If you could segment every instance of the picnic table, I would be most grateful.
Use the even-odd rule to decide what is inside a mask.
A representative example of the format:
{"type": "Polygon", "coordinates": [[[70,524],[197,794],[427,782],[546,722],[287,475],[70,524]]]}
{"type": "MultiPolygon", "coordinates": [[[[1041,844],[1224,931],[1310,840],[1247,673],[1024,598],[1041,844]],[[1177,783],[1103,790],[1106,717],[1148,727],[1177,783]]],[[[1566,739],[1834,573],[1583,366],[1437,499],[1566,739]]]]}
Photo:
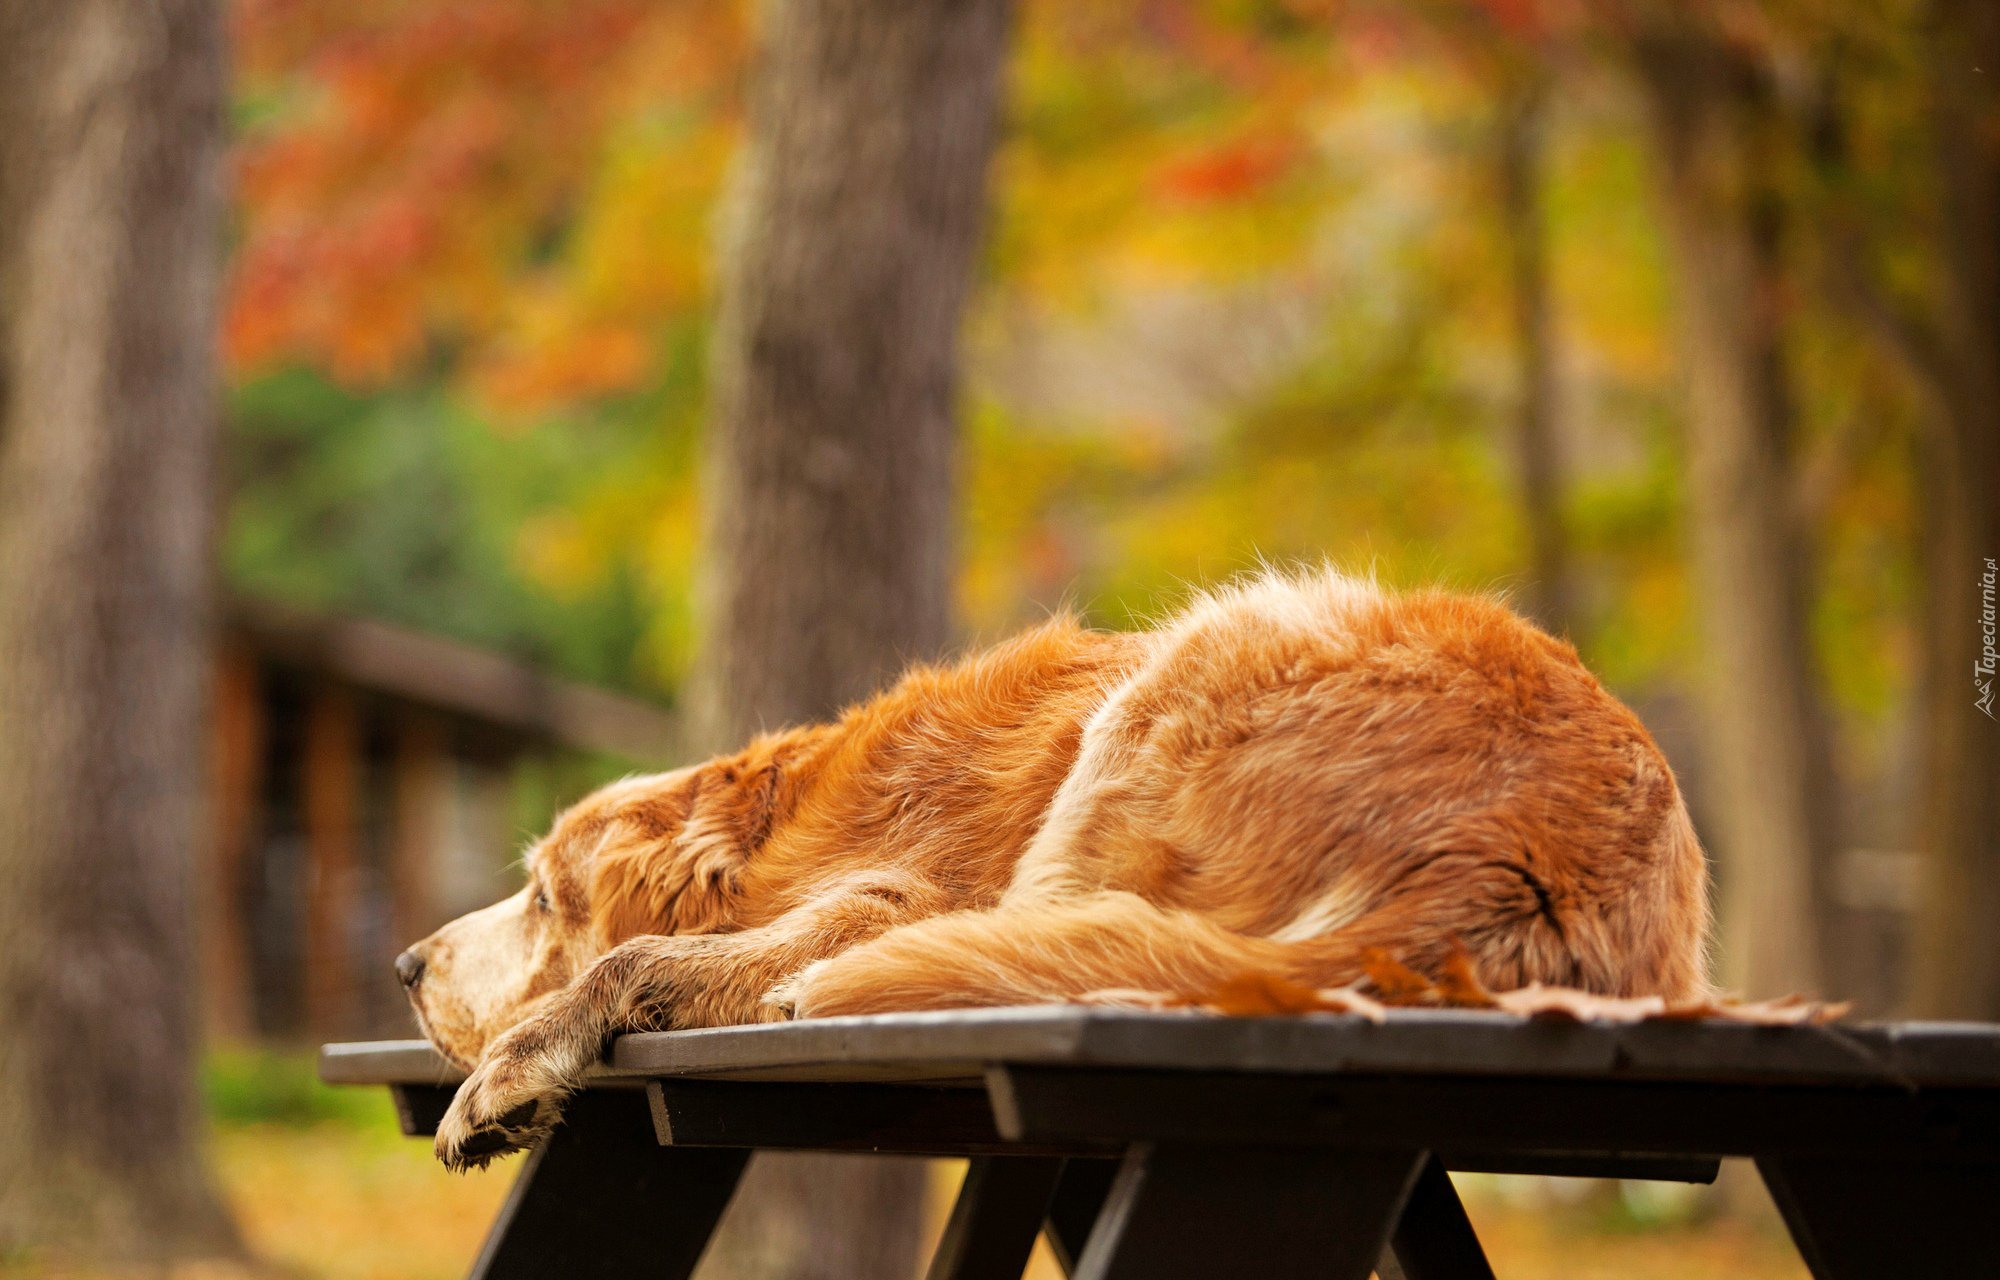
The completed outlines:
{"type": "MultiPolygon", "coordinates": [[[[689,1276],[754,1150],[796,1149],[971,1157],[929,1280],[1017,1280],[1039,1232],[1071,1276],[1090,1280],[1365,1279],[1373,1268],[1417,1280],[1484,1280],[1492,1275],[1447,1170],[1712,1182],[1721,1156],[1753,1157],[1811,1273],[1822,1280],[2000,1275],[2000,1025],[1937,1023],[1759,1026],[1715,1021],[1614,1024],[1530,1020],[1490,1011],[1392,1010],[1380,1023],[1349,1015],[1242,1018],[1056,1006],[824,1019],[619,1037],[552,1137],[529,1154],[472,1270],[477,1278],[689,1276]]],[[[389,1085],[406,1134],[433,1134],[460,1077],[422,1040],[326,1045],[319,1066],[328,1083],[389,1085]]]]}

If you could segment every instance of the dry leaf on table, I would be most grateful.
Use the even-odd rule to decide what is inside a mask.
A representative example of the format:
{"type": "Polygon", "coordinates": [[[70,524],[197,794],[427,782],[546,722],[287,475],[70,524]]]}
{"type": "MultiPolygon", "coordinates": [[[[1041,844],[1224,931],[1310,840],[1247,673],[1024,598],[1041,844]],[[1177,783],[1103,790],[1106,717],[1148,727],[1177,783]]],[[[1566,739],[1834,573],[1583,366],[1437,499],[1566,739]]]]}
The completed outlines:
{"type": "Polygon", "coordinates": [[[1435,988],[1428,978],[1412,969],[1381,948],[1368,948],[1362,954],[1362,966],[1367,979],[1383,1004],[1392,1005],[1428,1002],[1435,988]]]}

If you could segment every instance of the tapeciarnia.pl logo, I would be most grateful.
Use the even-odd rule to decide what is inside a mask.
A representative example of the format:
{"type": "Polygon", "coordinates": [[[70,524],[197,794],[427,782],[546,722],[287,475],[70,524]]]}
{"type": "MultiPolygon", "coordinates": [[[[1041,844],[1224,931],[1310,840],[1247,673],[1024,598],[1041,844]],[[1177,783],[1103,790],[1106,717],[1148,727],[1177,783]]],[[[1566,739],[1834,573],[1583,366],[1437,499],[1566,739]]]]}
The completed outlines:
{"type": "Polygon", "coordinates": [[[2000,653],[1996,653],[1996,577],[2000,575],[2000,568],[1993,557],[1984,560],[1986,568],[1981,578],[1982,605],[1980,619],[1983,643],[1981,654],[1975,662],[1975,686],[1978,691],[1977,708],[1995,720],[1994,703],[1995,697],[1994,680],[1996,666],[2000,664],[2000,653]]]}

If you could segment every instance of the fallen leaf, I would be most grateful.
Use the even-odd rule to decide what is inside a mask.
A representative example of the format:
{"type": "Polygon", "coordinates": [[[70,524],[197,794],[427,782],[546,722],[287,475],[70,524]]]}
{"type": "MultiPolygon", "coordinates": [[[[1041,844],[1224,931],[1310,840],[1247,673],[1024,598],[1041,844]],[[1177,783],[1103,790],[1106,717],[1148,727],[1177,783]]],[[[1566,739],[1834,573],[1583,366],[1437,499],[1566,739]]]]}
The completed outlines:
{"type": "Polygon", "coordinates": [[[1180,1009],[1229,1016],[1266,1016],[1323,1012],[1353,1014],[1380,1023],[1390,1007],[1494,1008],[1524,1018],[1551,1021],[1632,1024],[1651,1021],[1693,1022],[1706,1020],[1769,1026],[1817,1025],[1838,1020],[1850,1012],[1851,1004],[1814,1001],[1795,995],[1754,1003],[1723,996],[1670,1006],[1660,995],[1621,997],[1538,983],[1506,992],[1492,993],[1478,980],[1470,955],[1459,945],[1447,957],[1436,982],[1400,962],[1386,951],[1375,947],[1363,953],[1364,982],[1374,988],[1375,996],[1362,993],[1361,985],[1313,990],[1280,974],[1244,971],[1204,992],[1178,994],[1131,989],[1106,989],[1077,998],[1078,1003],[1160,1011],[1180,1009]]]}
{"type": "Polygon", "coordinates": [[[1794,994],[1776,999],[1758,1002],[1743,1002],[1730,998],[1699,1002],[1667,1009],[1659,1016],[1663,1020],[1684,1021],[1713,1020],[1772,1026],[1817,1025],[1838,1020],[1852,1010],[1851,1002],[1828,1002],[1812,1001],[1794,994]]]}
{"type": "Polygon", "coordinates": [[[1364,973],[1383,1003],[1391,1006],[1430,1003],[1436,989],[1428,978],[1403,964],[1382,948],[1367,948],[1361,955],[1364,973]]]}
{"type": "Polygon", "coordinates": [[[1572,988],[1547,986],[1537,983],[1496,996],[1496,1005],[1504,1011],[1535,1019],[1556,1021],[1634,1023],[1664,1015],[1668,1007],[1659,996],[1627,997],[1604,996],[1572,988]]]}
{"type": "Polygon", "coordinates": [[[1266,1016],[1317,1013],[1352,1014],[1378,1023],[1384,1020],[1384,1006],[1353,987],[1312,989],[1279,975],[1245,971],[1205,992],[1185,995],[1125,988],[1103,989],[1075,998],[1077,1004],[1157,1011],[1180,1010],[1230,1016],[1266,1016]]]}
{"type": "Polygon", "coordinates": [[[1188,999],[1186,1003],[1233,1016],[1315,1012],[1324,1007],[1315,990],[1276,974],[1247,971],[1226,980],[1211,990],[1188,999]]]}
{"type": "Polygon", "coordinates": [[[1460,942],[1454,939],[1452,950],[1446,959],[1434,988],[1436,996],[1441,1003],[1449,1007],[1472,1008],[1496,1008],[1496,998],[1483,986],[1474,970],[1471,956],[1460,942]]]}

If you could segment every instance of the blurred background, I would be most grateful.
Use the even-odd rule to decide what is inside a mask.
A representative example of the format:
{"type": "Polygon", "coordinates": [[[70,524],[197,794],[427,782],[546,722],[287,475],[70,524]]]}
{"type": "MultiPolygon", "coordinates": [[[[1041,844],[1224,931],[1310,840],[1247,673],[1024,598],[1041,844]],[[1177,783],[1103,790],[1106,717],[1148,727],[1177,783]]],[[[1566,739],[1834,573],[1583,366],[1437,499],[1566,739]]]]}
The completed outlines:
{"type": "MultiPolygon", "coordinates": [[[[1716,866],[1724,985],[1852,1000],[1862,1016],[2000,1017],[2000,751],[1991,696],[2000,409],[2000,20],[1983,0],[883,0],[258,0],[80,5],[60,20],[10,0],[0,203],[6,416],[1,422],[0,869],[37,888],[0,913],[0,1037],[45,1047],[0,1050],[0,1136],[82,1170],[67,1200],[0,1175],[0,1274],[57,1274],[82,1238],[125,1258],[217,1258],[315,1276],[440,1277],[463,1270],[512,1170],[448,1180],[376,1103],[312,1086],[308,1048],[319,1041],[414,1034],[388,961],[408,941],[511,890],[522,843],[597,781],[727,746],[756,728],[826,713],[910,660],[995,638],[1064,607],[1105,628],[1146,626],[1199,588],[1266,564],[1330,562],[1391,584],[1505,592],[1638,709],[1674,763],[1716,866]],[[149,1173],[49,1125],[65,1094],[131,1097],[145,1064],[167,1114],[149,1173]],[[146,984],[48,998],[50,965],[137,921],[146,984]],[[139,1036],[50,1030],[157,1006],[190,1010],[139,1036]],[[78,1056],[136,1065],[50,1084],[78,1056]]],[[[1467,1190],[1502,1276],[1804,1275],[1751,1196],[1485,1179],[1467,1190]]],[[[896,1275],[909,1261],[802,1262],[821,1211],[795,1207],[704,1275],[896,1275]]],[[[881,1194],[931,1199],[868,1233],[913,1240],[939,1223],[951,1170],[901,1170],[881,1194]]],[[[767,1198],[804,1203],[821,1174],[770,1174],[767,1198]]]]}

